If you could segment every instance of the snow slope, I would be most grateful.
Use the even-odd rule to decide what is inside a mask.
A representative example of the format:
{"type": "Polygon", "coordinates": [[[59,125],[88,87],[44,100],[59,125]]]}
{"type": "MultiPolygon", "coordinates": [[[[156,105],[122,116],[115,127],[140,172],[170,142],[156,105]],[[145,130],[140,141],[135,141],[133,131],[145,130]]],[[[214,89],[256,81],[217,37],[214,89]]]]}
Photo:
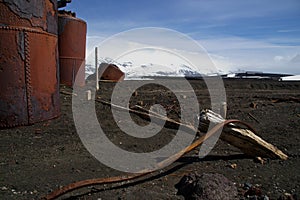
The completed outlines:
{"type": "MultiPolygon", "coordinates": [[[[159,65],[161,64],[147,63],[139,65],[135,65],[133,62],[129,61],[124,62],[120,63],[109,58],[104,58],[99,60],[99,65],[102,61],[103,62],[114,64],[118,66],[126,75],[126,79],[136,79],[136,78],[161,76],[166,77],[166,76],[177,77],[198,77],[203,75],[203,74],[184,64],[177,63],[175,64],[170,64],[169,66],[159,65]]],[[[86,77],[94,73],[95,73],[95,67],[91,64],[87,64],[86,67],[86,77]]]]}

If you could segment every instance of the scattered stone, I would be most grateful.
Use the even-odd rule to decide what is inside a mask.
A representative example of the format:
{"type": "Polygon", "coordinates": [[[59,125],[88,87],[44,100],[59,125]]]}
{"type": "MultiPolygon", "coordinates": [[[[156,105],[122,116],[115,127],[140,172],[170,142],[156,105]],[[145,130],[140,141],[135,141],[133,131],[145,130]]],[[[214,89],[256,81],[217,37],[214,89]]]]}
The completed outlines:
{"type": "Polygon", "coordinates": [[[42,129],[35,129],[35,134],[42,134],[42,129]]]}
{"type": "Polygon", "coordinates": [[[185,95],[181,95],[179,96],[183,99],[186,99],[188,97],[185,95]]]}
{"type": "Polygon", "coordinates": [[[262,192],[260,188],[253,186],[251,187],[250,188],[247,192],[246,190],[246,193],[244,195],[245,197],[250,196],[262,196],[262,192]]]}
{"type": "Polygon", "coordinates": [[[278,199],[279,200],[299,200],[296,194],[293,195],[289,193],[285,193],[281,195],[278,199]]]}
{"type": "Polygon", "coordinates": [[[265,195],[262,195],[264,196],[260,198],[263,200],[269,200],[269,197],[265,195]]]}
{"type": "Polygon", "coordinates": [[[44,127],[47,127],[51,124],[48,122],[43,124],[44,127]]]}
{"type": "Polygon", "coordinates": [[[185,199],[196,200],[233,200],[238,199],[237,197],[238,193],[235,184],[229,180],[222,174],[204,173],[201,176],[196,173],[192,173],[184,176],[175,186],[178,190],[177,195],[184,195],[185,199]]]}
{"type": "Polygon", "coordinates": [[[2,189],[0,190],[4,191],[8,190],[8,188],[4,186],[0,188],[2,189]]]}
{"type": "Polygon", "coordinates": [[[269,200],[269,197],[268,196],[263,194],[261,190],[258,186],[253,186],[249,183],[245,183],[243,187],[244,191],[245,189],[246,191],[244,194],[245,200],[269,200]]]}
{"type": "Polygon", "coordinates": [[[257,108],[257,103],[253,102],[251,102],[250,105],[251,108],[257,108]]]}
{"type": "Polygon", "coordinates": [[[226,165],[229,167],[233,169],[236,169],[237,168],[237,164],[233,163],[233,164],[226,165]]]}
{"type": "Polygon", "coordinates": [[[249,190],[252,186],[252,184],[248,183],[244,183],[243,188],[245,190],[249,190]]]}
{"type": "Polygon", "coordinates": [[[135,91],[133,94],[133,96],[138,96],[138,91],[135,91]]]}
{"type": "Polygon", "coordinates": [[[259,157],[255,157],[254,160],[254,162],[262,164],[262,165],[265,164],[265,160],[263,158],[259,157]]]}

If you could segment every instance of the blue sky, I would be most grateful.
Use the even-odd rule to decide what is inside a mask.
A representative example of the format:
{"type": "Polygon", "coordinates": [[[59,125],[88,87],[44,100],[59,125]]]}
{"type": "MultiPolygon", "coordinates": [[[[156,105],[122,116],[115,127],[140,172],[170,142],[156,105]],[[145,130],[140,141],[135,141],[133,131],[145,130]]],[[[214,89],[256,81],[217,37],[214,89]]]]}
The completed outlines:
{"type": "Polygon", "coordinates": [[[76,12],[78,17],[88,22],[88,34],[87,52],[103,40],[117,33],[135,28],[150,27],[159,27],[171,29],[178,31],[189,36],[205,48],[219,69],[225,71],[234,71],[239,69],[300,74],[300,0],[287,0],[283,1],[275,0],[253,0],[249,1],[233,0],[224,1],[220,0],[155,0],[149,1],[125,0],[121,1],[111,0],[74,0],[64,9],[76,12]]]}

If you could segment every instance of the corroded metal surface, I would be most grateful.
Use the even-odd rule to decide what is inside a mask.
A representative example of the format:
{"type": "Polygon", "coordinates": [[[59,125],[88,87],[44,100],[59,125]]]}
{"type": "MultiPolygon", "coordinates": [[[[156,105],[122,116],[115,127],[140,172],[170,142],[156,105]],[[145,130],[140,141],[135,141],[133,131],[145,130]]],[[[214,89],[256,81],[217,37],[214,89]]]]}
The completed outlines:
{"type": "Polygon", "coordinates": [[[76,82],[79,86],[83,86],[85,83],[85,60],[86,38],[86,33],[87,27],[86,22],[80,19],[71,16],[67,14],[59,14],[58,28],[59,38],[59,52],[60,74],[60,82],[67,85],[71,86],[74,84],[76,75],[78,76],[76,82]]]}
{"type": "MultiPolygon", "coordinates": [[[[24,125],[28,123],[27,102],[25,73],[25,69],[24,65],[25,57],[17,53],[19,49],[16,40],[20,37],[19,32],[12,30],[0,29],[0,45],[1,49],[0,64],[0,127],[12,126],[19,125],[24,125]]],[[[26,54],[23,50],[22,55],[26,54]]]]}
{"type": "Polygon", "coordinates": [[[49,33],[57,34],[57,0],[42,0],[44,1],[38,0],[0,0],[0,21],[1,25],[9,25],[21,27],[26,27],[37,28],[41,30],[45,31],[49,33]]]}
{"type": "Polygon", "coordinates": [[[32,110],[33,122],[40,121],[58,116],[60,110],[59,93],[58,63],[57,37],[55,36],[48,35],[36,33],[32,32],[34,33],[29,33],[30,63],[31,84],[32,86],[31,97],[30,101],[33,106],[32,110]]]}
{"type": "Polygon", "coordinates": [[[56,12],[56,1],[18,1],[0,0],[0,46],[1,50],[0,57],[0,127],[11,127],[30,124],[56,117],[60,114],[59,95],[58,68],[57,64],[58,62],[57,34],[52,34],[52,32],[57,33],[54,27],[57,27],[56,12]],[[36,6],[38,8],[31,8],[36,6]]]}
{"type": "Polygon", "coordinates": [[[102,80],[109,80],[117,82],[120,81],[124,80],[125,76],[125,73],[120,70],[116,65],[112,64],[101,64],[99,68],[99,76],[100,76],[102,80]]]}

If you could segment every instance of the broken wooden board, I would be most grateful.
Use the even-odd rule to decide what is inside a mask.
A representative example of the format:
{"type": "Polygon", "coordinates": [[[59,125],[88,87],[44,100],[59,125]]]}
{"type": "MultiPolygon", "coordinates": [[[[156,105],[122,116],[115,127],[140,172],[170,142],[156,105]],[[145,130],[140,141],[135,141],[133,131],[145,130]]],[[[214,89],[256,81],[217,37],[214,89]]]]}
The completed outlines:
{"type": "MultiPolygon", "coordinates": [[[[254,130],[252,129],[242,127],[235,124],[229,124],[223,128],[222,135],[221,133],[220,139],[236,147],[240,150],[247,155],[255,157],[261,157],[286,160],[289,157],[276,147],[273,145],[267,142],[257,135],[256,135],[254,130]]],[[[220,123],[226,120],[221,117],[221,116],[215,113],[210,110],[205,110],[207,111],[202,112],[200,118],[201,125],[206,124],[210,122],[216,124],[220,123]]]]}
{"type": "Polygon", "coordinates": [[[283,152],[273,145],[267,142],[252,132],[251,130],[238,127],[234,127],[226,126],[228,127],[224,127],[223,131],[220,137],[220,139],[236,147],[246,154],[255,157],[265,157],[269,158],[286,160],[288,157],[287,155],[283,153],[283,152]]]}

